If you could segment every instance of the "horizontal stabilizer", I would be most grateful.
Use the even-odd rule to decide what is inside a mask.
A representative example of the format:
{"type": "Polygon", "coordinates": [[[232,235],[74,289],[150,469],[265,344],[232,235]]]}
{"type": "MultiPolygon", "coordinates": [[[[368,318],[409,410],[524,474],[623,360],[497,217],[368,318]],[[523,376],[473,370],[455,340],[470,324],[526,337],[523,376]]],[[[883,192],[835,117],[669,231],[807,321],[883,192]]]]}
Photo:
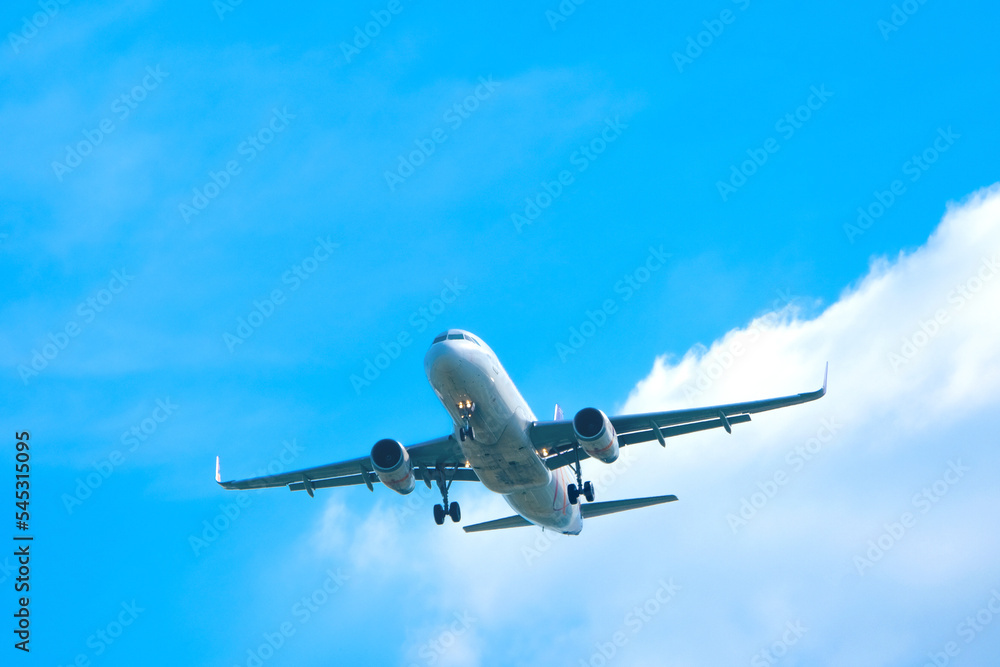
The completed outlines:
{"type": "MultiPolygon", "coordinates": [[[[583,518],[591,518],[679,500],[675,495],[660,496],[593,503],[581,504],[581,510],[583,518]]],[[[516,515],[500,519],[463,527],[464,532],[477,532],[528,526],[533,525],[520,515],[516,515]]]]}
{"type": "Polygon", "coordinates": [[[476,532],[510,528],[528,526],[533,525],[520,515],[516,515],[500,519],[462,527],[465,532],[476,532]]]}
{"type": "Polygon", "coordinates": [[[581,505],[582,514],[584,518],[591,518],[669,502],[678,501],[677,497],[673,495],[660,496],[591,503],[581,505]]]}

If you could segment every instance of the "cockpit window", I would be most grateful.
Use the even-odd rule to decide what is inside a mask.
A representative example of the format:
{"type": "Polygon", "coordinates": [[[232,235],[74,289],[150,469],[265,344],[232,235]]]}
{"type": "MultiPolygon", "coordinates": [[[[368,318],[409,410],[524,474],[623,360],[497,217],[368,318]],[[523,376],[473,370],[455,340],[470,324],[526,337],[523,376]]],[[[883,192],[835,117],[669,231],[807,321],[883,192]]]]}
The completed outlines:
{"type": "Polygon", "coordinates": [[[439,335],[433,339],[432,345],[447,340],[467,340],[479,346],[483,346],[481,342],[473,336],[469,334],[461,332],[447,332],[439,335]]]}

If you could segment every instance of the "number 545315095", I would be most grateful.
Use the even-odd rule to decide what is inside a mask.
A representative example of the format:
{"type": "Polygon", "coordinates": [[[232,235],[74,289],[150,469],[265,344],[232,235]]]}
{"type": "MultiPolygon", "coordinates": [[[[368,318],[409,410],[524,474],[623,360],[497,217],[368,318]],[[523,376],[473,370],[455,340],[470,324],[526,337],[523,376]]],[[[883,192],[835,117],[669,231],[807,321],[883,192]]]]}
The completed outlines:
{"type": "Polygon", "coordinates": [[[29,484],[30,470],[29,459],[30,461],[29,444],[30,434],[26,431],[14,434],[17,440],[16,447],[16,496],[17,500],[16,507],[21,511],[16,514],[16,520],[25,521],[29,520],[28,507],[30,483],[29,484]]]}

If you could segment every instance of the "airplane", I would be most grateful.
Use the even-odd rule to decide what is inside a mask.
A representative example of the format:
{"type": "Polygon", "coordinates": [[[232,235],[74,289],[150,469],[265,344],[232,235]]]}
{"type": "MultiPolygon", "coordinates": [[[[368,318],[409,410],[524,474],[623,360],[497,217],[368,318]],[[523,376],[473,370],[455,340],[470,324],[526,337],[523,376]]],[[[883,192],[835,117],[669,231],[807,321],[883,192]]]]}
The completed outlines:
{"type": "Polygon", "coordinates": [[[731,434],[733,425],[749,422],[751,414],[817,400],[826,394],[828,363],[820,390],[777,398],[706,407],[610,417],[597,408],[585,407],[567,421],[557,404],[553,421],[538,421],[491,348],[477,336],[461,329],[450,329],[434,338],[423,362],[430,385],[453,420],[454,433],[408,447],[393,439],[377,440],[368,456],[300,470],[223,483],[216,458],[216,482],[226,489],[241,490],[285,486],[313,497],[316,489],[365,484],[371,492],[377,482],[402,495],[412,493],[418,480],[430,487],[435,482],[443,500],[433,508],[435,522],[441,526],[449,516],[456,524],[462,519],[458,502],[449,502],[449,490],[453,481],[481,482],[489,490],[502,495],[516,515],[463,527],[467,533],[533,525],[568,535],[580,534],[585,519],[675,501],[674,494],[596,503],[593,483],[582,479],[581,461],[592,458],[609,465],[618,459],[621,447],[655,440],[665,447],[665,438],[721,427],[731,434]]]}

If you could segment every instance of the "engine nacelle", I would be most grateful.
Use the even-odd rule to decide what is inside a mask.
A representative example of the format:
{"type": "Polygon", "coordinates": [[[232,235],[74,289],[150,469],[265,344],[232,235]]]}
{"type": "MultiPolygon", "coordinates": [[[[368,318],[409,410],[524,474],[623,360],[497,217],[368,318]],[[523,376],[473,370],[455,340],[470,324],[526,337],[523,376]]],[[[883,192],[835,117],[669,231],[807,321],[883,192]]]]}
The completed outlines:
{"type": "Polygon", "coordinates": [[[415,478],[411,461],[407,450],[397,441],[390,439],[384,439],[377,442],[371,450],[371,463],[380,481],[387,487],[403,495],[411,493],[415,487],[415,478]]]}
{"type": "Polygon", "coordinates": [[[576,413],[573,420],[573,428],[577,439],[581,446],[588,455],[605,463],[611,463],[618,459],[619,453],[619,445],[617,435],[610,421],[602,411],[595,408],[585,408],[576,413]]]}

